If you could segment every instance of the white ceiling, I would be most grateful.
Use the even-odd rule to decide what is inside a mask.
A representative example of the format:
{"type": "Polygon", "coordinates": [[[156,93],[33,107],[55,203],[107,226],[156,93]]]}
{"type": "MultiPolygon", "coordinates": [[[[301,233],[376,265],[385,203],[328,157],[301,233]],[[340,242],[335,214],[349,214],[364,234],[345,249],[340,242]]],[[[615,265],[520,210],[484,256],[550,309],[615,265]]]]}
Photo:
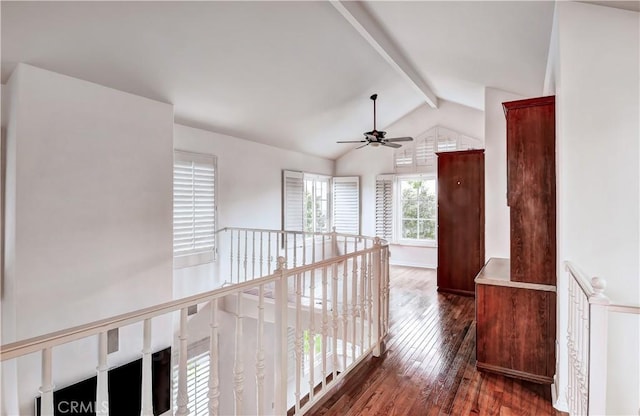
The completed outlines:
{"type": "MultiPolygon", "coordinates": [[[[178,122],[260,142],[333,159],[354,147],[334,141],[356,139],[372,127],[370,94],[378,93],[378,127],[382,129],[425,103],[424,96],[365,40],[363,36],[328,2],[1,2],[2,82],[6,82],[18,61],[173,104],[178,122]]],[[[439,98],[482,109],[485,85],[529,96],[541,95],[553,14],[553,2],[393,2],[365,2],[362,7],[378,22],[377,30],[386,34],[400,53],[439,98]]]]}

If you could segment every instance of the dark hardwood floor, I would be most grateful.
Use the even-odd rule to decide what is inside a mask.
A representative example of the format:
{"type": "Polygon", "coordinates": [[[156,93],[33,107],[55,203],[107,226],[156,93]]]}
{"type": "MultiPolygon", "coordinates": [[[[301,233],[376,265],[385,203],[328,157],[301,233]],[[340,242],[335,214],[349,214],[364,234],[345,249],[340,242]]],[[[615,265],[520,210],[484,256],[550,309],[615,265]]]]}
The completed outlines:
{"type": "Polygon", "coordinates": [[[344,379],[329,398],[315,406],[308,414],[313,415],[483,415],[562,415],[552,408],[550,387],[480,372],[475,369],[475,323],[473,298],[436,292],[436,273],[432,270],[392,266],[391,271],[390,318],[391,325],[385,353],[381,357],[368,359],[351,375],[344,379]]]}

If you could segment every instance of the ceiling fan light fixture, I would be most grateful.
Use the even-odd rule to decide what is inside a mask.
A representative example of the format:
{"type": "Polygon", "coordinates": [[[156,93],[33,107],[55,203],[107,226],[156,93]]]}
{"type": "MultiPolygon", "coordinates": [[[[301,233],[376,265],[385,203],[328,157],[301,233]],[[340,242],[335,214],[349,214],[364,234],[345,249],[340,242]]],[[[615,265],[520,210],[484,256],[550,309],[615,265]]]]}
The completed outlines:
{"type": "Polygon", "coordinates": [[[372,147],[376,147],[380,146],[380,143],[378,142],[373,142],[373,141],[369,143],[372,147]]]}

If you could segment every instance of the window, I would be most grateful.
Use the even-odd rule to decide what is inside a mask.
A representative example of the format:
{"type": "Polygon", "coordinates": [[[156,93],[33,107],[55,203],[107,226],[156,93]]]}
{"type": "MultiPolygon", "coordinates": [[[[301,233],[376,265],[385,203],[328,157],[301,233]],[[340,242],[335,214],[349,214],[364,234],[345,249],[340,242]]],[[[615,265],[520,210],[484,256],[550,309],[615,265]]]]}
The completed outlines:
{"type": "MultiPolygon", "coordinates": [[[[193,416],[206,416],[209,414],[208,405],[208,385],[210,366],[210,357],[209,352],[205,352],[187,360],[187,388],[189,400],[188,404],[189,414],[193,416]]],[[[174,383],[173,394],[174,410],[178,408],[177,403],[179,372],[179,367],[175,365],[173,377],[174,383]]]]}
{"type": "Polygon", "coordinates": [[[436,242],[437,224],[437,203],[436,178],[432,175],[404,175],[400,176],[388,175],[381,175],[376,178],[376,235],[391,242],[402,243],[432,244],[436,242]]]}
{"type": "Polygon", "coordinates": [[[473,149],[483,147],[482,141],[441,126],[435,126],[417,136],[415,142],[403,144],[403,147],[394,151],[394,163],[395,171],[400,173],[421,172],[434,172],[436,169],[436,152],[442,152],[473,149]]]}
{"type": "Polygon", "coordinates": [[[360,235],[359,213],[360,209],[359,196],[359,177],[333,177],[333,224],[337,232],[360,235]]]}
{"type": "Polygon", "coordinates": [[[283,170],[283,229],[290,231],[321,232],[330,232],[334,226],[337,232],[359,234],[360,226],[359,183],[359,177],[336,177],[283,170]]]}
{"type": "Polygon", "coordinates": [[[393,189],[394,175],[379,175],[376,180],[376,209],[375,213],[376,229],[376,236],[384,239],[388,241],[393,241],[393,189]]]}
{"type": "Polygon", "coordinates": [[[434,177],[430,179],[420,178],[400,178],[398,182],[399,194],[399,223],[400,237],[402,240],[435,241],[436,235],[436,185],[434,177]]]}
{"type": "Polygon", "coordinates": [[[310,175],[304,174],[304,196],[303,201],[304,209],[304,232],[326,232],[330,231],[329,226],[329,184],[330,178],[325,176],[317,175],[310,175]]]}
{"type": "Polygon", "coordinates": [[[215,242],[216,210],[215,186],[216,172],[216,156],[181,151],[175,150],[174,155],[174,169],[173,180],[174,188],[173,235],[174,258],[177,266],[190,265],[208,262],[214,260],[215,242]]]}

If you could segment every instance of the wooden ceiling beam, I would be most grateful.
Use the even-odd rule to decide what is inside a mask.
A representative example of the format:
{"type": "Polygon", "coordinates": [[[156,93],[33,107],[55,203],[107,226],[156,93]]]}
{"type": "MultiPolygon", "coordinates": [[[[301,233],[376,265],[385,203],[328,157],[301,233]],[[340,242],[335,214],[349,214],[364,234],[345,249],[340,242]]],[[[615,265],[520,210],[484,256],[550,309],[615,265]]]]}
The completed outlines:
{"type": "Polygon", "coordinates": [[[387,33],[383,29],[377,21],[360,1],[337,1],[329,1],[336,9],[357,31],[385,60],[423,96],[428,105],[434,108],[438,108],[438,98],[408,59],[404,55],[387,33]]]}

